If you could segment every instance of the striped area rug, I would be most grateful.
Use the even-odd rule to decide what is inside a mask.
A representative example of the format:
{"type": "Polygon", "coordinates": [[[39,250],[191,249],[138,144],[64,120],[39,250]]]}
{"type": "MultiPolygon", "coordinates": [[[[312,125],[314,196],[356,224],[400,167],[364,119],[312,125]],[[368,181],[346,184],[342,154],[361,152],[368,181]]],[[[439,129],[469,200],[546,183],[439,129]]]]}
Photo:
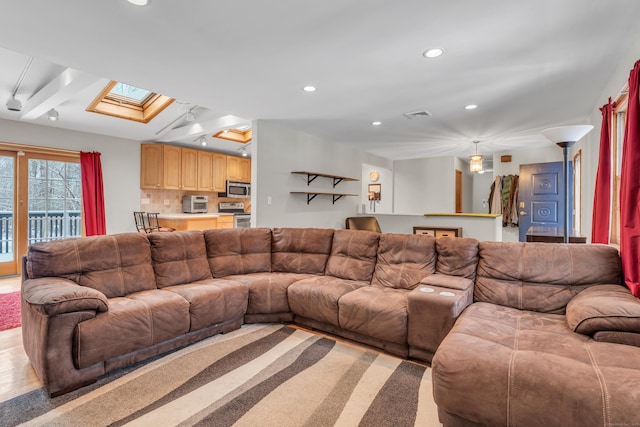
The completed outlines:
{"type": "Polygon", "coordinates": [[[238,331],[213,337],[137,367],[109,374],[94,385],[50,400],[42,389],[0,403],[0,418],[2,425],[101,426],[344,426],[439,426],[436,407],[433,401],[430,370],[422,366],[352,344],[326,338],[304,331],[281,325],[245,325],[238,331]]]}

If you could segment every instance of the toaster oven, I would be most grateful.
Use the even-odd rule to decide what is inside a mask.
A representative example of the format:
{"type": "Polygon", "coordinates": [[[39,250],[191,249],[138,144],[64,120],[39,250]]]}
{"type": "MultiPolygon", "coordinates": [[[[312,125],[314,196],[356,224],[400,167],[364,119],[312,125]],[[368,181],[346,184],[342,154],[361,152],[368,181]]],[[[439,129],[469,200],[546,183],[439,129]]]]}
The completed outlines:
{"type": "Polygon", "coordinates": [[[182,202],[182,209],[184,213],[208,213],[208,196],[184,195],[182,202]]]}

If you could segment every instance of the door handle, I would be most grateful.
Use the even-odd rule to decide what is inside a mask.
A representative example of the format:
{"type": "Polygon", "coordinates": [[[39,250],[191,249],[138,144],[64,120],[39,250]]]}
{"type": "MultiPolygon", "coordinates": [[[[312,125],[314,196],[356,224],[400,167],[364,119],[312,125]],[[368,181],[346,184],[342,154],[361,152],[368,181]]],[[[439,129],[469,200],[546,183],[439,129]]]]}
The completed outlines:
{"type": "Polygon", "coordinates": [[[527,215],[527,212],[523,211],[520,211],[519,214],[520,216],[524,216],[527,215]]]}

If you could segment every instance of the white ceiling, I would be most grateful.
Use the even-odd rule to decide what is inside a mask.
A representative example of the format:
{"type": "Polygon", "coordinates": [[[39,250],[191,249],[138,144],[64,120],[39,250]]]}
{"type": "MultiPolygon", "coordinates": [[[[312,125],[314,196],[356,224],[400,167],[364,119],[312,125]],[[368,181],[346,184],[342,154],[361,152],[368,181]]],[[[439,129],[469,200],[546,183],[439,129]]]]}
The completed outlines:
{"type": "MultiPolygon", "coordinates": [[[[180,142],[195,145],[198,136],[257,119],[278,120],[289,127],[393,159],[455,155],[466,156],[474,152],[473,140],[480,140],[480,153],[549,144],[538,132],[546,127],[584,123],[625,51],[640,37],[640,2],[636,0],[587,1],[583,0],[334,0],[316,1],[292,0],[180,1],[152,0],[147,7],[132,6],[125,0],[94,1],[78,0],[10,0],[0,4],[0,117],[144,141],[180,142]],[[84,111],[111,78],[179,99],[147,125],[84,111]],[[24,104],[21,113],[4,108],[30,56],[34,59],[15,97],[24,104]],[[445,48],[444,56],[426,60],[421,53],[432,47],[445,48]],[[407,119],[403,113],[426,109],[434,115],[423,119],[407,119]],[[54,106],[60,113],[59,122],[48,122],[43,113],[54,106]],[[182,115],[187,107],[195,105],[196,123],[187,123],[182,115]],[[313,94],[300,90],[308,84],[318,87],[313,94]],[[464,110],[466,104],[478,104],[477,110],[464,110]],[[383,125],[370,126],[375,119],[383,125]]],[[[232,152],[240,147],[236,143],[215,143],[209,138],[211,147],[232,152]]]]}

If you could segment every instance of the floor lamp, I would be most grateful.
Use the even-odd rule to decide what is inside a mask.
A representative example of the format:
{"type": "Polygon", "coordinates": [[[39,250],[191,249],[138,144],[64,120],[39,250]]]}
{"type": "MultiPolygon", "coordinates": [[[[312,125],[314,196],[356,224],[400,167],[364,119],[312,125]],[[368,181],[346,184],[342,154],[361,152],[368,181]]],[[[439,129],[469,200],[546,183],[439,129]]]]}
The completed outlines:
{"type": "Polygon", "coordinates": [[[590,125],[575,125],[573,126],[565,126],[546,129],[541,132],[543,136],[563,149],[563,170],[565,190],[564,193],[564,242],[569,244],[569,196],[570,192],[568,164],[568,149],[594,128],[590,125]]]}

